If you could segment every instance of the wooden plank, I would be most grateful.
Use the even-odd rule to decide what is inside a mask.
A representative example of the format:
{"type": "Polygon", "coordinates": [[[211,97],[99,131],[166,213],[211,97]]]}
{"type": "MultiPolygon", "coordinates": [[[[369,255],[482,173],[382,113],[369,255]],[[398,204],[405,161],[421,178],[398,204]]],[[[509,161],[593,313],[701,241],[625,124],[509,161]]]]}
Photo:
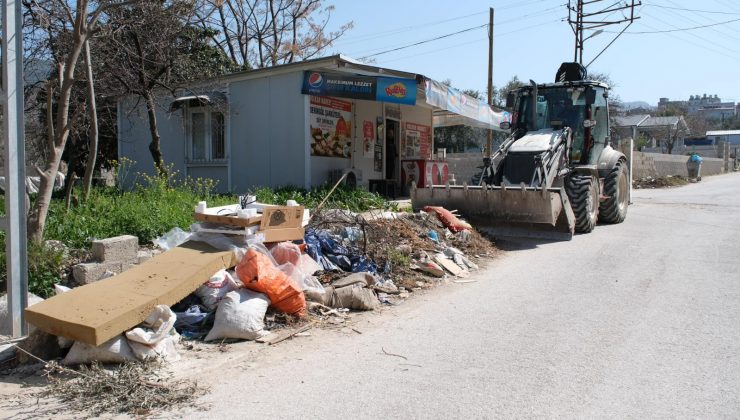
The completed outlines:
{"type": "Polygon", "coordinates": [[[262,214],[262,219],[260,227],[261,232],[271,229],[278,229],[297,228],[302,226],[303,222],[304,210],[304,206],[277,206],[273,207],[264,207],[262,214]]]}
{"type": "Polygon", "coordinates": [[[260,238],[263,242],[267,243],[288,241],[299,240],[303,240],[305,236],[305,229],[302,227],[295,227],[297,228],[274,229],[263,230],[257,233],[254,237],[260,238]]]}
{"type": "Polygon", "coordinates": [[[121,333],[134,327],[145,319],[156,305],[163,304],[170,306],[183,299],[206,281],[219,269],[233,267],[237,262],[232,251],[220,251],[202,242],[189,242],[161,254],[116,276],[73,289],[63,294],[57,295],[26,309],[26,316],[29,323],[46,332],[95,345],[99,345],[121,333]]]}
{"type": "Polygon", "coordinates": [[[453,261],[452,260],[440,257],[435,257],[434,260],[436,262],[441,266],[452,274],[456,276],[460,276],[464,274],[464,270],[453,261]]]}
{"type": "Polygon", "coordinates": [[[194,219],[198,221],[212,223],[222,224],[239,227],[247,227],[261,224],[262,216],[260,215],[248,218],[240,218],[233,216],[216,215],[194,212],[194,219]]]}

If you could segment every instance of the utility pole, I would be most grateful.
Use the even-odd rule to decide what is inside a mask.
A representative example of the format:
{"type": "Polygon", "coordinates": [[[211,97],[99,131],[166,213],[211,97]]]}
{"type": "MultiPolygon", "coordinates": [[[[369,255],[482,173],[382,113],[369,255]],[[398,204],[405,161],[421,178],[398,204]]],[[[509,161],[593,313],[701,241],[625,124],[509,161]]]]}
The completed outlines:
{"type": "MultiPolygon", "coordinates": [[[[489,16],[488,35],[489,39],[488,58],[488,68],[487,91],[487,102],[490,107],[493,103],[493,83],[492,81],[493,65],[494,20],[494,10],[491,6],[489,9],[489,16]]],[[[492,151],[493,133],[492,128],[489,127],[488,132],[485,150],[485,157],[490,159],[492,151]]]]}
{"type": "Polygon", "coordinates": [[[583,65],[583,58],[584,42],[589,39],[604,32],[604,29],[598,29],[606,26],[627,23],[627,25],[585,66],[587,67],[594,61],[621,36],[624,32],[635,20],[640,18],[634,15],[634,8],[642,4],[640,0],[626,0],[622,2],[617,2],[602,8],[599,4],[606,0],[575,0],[575,7],[571,6],[573,0],[569,0],[567,5],[569,13],[568,22],[575,35],[574,58],[574,62],[583,65]],[[617,12],[622,12],[616,20],[610,20],[609,17],[617,12]],[[584,31],[594,31],[589,35],[584,38],[584,31]],[[599,20],[598,16],[605,15],[603,20],[599,20]]]}

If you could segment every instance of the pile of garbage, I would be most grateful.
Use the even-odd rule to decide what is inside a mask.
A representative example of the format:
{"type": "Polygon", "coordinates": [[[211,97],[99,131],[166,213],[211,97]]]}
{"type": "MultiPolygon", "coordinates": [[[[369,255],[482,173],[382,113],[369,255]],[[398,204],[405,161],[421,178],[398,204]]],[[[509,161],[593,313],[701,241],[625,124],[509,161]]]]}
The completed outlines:
{"type": "Polygon", "coordinates": [[[375,211],[359,214],[341,210],[318,211],[309,217],[292,202],[286,219],[274,208],[265,207],[264,214],[278,215],[267,226],[263,220],[258,230],[249,227],[259,222],[254,213],[223,216],[219,213],[199,213],[211,223],[224,221],[236,229],[225,234],[218,226],[186,232],[176,228],[154,242],[166,251],[124,273],[71,290],[59,288],[56,305],[79,304],[84,288],[133,290],[137,287],[152,287],[141,277],[160,278],[163,264],[200,264],[197,273],[185,270],[174,281],[161,283],[173,288],[150,300],[158,303],[148,315],[110,302],[111,311],[98,309],[110,319],[97,320],[87,329],[75,326],[87,322],[80,311],[61,310],[45,301],[30,309],[29,320],[40,320],[38,327],[49,332],[68,331],[67,337],[59,337],[59,347],[68,349],[63,364],[82,364],[95,361],[115,363],[156,358],[174,362],[179,359],[177,344],[181,339],[211,342],[227,340],[254,340],[271,343],[281,340],[279,331],[282,327],[327,321],[340,324],[351,310],[366,311],[400,303],[414,292],[454,277],[465,277],[478,268],[482,258],[493,255],[495,248],[469,225],[444,208],[431,206],[418,213],[375,211]],[[305,231],[302,239],[268,242],[265,237],[296,234],[305,231]],[[114,336],[109,325],[123,325],[121,319],[130,320],[130,327],[114,336]],[[67,293],[78,296],[63,303],[60,299],[67,293]],[[176,290],[186,290],[175,301],[176,290]],[[213,249],[204,254],[203,245],[213,249]],[[297,221],[287,228],[291,217],[297,221]],[[199,278],[201,272],[211,277],[199,278]]]}
{"type": "Polygon", "coordinates": [[[667,175],[669,176],[655,178],[648,176],[633,180],[633,188],[638,189],[646,189],[667,188],[685,185],[689,183],[689,180],[679,175],[673,175],[675,176],[667,175]]]}

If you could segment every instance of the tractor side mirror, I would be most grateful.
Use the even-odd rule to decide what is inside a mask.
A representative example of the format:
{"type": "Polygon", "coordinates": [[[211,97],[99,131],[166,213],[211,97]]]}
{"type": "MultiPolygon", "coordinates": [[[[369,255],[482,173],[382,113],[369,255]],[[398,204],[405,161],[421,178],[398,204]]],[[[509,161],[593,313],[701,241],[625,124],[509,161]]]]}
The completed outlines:
{"type": "Polygon", "coordinates": [[[596,92],[592,87],[591,89],[590,87],[586,89],[585,94],[586,103],[587,105],[591,105],[595,103],[596,99],[596,92]]]}
{"type": "Polygon", "coordinates": [[[515,94],[512,92],[508,92],[506,98],[506,100],[505,107],[510,109],[514,107],[515,103],[515,94]]]}
{"type": "Polygon", "coordinates": [[[504,121],[499,124],[499,128],[502,130],[503,130],[507,131],[511,129],[511,123],[507,121],[504,121]]]}

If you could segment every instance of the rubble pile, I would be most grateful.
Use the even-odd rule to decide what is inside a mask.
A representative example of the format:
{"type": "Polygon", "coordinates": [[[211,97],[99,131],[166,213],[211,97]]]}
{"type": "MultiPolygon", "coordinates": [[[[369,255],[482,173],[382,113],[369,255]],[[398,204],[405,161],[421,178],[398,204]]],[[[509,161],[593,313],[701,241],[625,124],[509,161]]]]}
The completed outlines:
{"type": "Polygon", "coordinates": [[[633,181],[633,188],[638,189],[646,189],[667,188],[689,184],[689,180],[679,175],[669,176],[655,178],[653,177],[642,177],[633,181]]]}
{"type": "MultiPolygon", "coordinates": [[[[427,208],[420,213],[373,211],[359,214],[341,210],[319,210],[311,214],[295,203],[284,206],[270,206],[250,202],[210,209],[200,202],[196,208],[195,223],[189,233],[176,229],[154,241],[164,251],[112,277],[90,276],[83,286],[72,289],[59,289],[57,295],[27,309],[27,317],[41,333],[58,335],[63,364],[112,363],[155,359],[173,362],[179,360],[178,344],[181,339],[221,342],[225,340],[254,340],[273,344],[303,332],[316,323],[343,324],[351,311],[367,311],[400,303],[415,291],[430,287],[452,277],[464,277],[478,268],[481,258],[493,255],[495,250],[491,243],[445,208],[427,208]],[[290,331],[279,331],[285,327],[298,327],[290,331]]],[[[137,251],[133,246],[126,246],[125,252],[112,252],[135,240],[123,237],[109,240],[98,250],[100,266],[133,258],[137,251]]]]}

